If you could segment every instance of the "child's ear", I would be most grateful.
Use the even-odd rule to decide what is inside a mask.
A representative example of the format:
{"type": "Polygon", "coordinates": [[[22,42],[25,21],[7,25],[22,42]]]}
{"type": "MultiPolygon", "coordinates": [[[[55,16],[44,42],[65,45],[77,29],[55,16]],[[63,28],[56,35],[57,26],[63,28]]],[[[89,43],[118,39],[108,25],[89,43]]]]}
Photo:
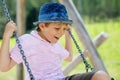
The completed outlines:
{"type": "Polygon", "coordinates": [[[37,26],[41,29],[39,30],[43,30],[45,27],[45,23],[41,23],[37,26]]]}

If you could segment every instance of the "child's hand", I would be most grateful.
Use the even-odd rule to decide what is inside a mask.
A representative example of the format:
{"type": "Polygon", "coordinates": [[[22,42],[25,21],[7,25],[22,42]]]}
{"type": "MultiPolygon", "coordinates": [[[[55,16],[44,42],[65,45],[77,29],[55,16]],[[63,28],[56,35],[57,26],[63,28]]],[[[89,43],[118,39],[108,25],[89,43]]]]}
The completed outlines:
{"type": "Polygon", "coordinates": [[[66,36],[70,37],[70,35],[68,31],[69,29],[71,32],[71,26],[69,24],[65,33],[66,36]]]}
{"type": "Polygon", "coordinates": [[[13,33],[17,31],[17,29],[16,24],[12,21],[11,21],[7,23],[5,29],[4,33],[4,37],[10,38],[11,36],[12,38],[13,33]]]}

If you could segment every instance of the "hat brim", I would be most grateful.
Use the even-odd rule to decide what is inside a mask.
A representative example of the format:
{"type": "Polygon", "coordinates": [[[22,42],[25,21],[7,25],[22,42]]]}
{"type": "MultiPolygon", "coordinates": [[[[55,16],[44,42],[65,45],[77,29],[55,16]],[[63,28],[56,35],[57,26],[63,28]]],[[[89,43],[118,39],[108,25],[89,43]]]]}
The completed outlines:
{"type": "Polygon", "coordinates": [[[37,26],[38,24],[43,23],[54,23],[58,22],[63,23],[72,24],[74,22],[71,20],[60,20],[62,21],[58,20],[60,21],[56,20],[51,21],[53,20],[46,20],[44,21],[39,21],[33,22],[33,25],[37,26]]]}

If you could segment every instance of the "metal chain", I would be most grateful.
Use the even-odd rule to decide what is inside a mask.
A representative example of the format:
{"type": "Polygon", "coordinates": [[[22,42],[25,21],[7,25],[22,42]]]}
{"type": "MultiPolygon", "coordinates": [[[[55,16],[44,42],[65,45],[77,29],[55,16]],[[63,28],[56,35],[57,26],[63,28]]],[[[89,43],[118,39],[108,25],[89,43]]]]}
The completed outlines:
{"type": "Polygon", "coordinates": [[[70,30],[68,30],[69,33],[71,37],[72,38],[75,45],[78,50],[78,51],[80,54],[83,60],[83,61],[85,65],[86,71],[87,73],[90,67],[91,71],[93,70],[93,69],[90,64],[89,65],[82,51],[77,43],[77,42],[74,37],[70,30]]]}
{"type": "Polygon", "coordinates": [[[2,5],[6,16],[7,16],[8,21],[11,21],[11,18],[7,8],[4,0],[0,0],[2,1],[2,5]]]}
{"type": "MultiPolygon", "coordinates": [[[[24,53],[24,49],[23,51],[22,46],[20,43],[20,40],[19,40],[16,32],[13,33],[15,34],[13,34],[16,39],[16,42],[20,51],[20,53],[22,56],[22,58],[26,67],[30,77],[30,80],[35,80],[35,79],[29,66],[29,64],[26,57],[24,53]]],[[[6,16],[9,22],[10,20],[11,22],[11,18],[10,15],[6,6],[6,4],[4,0],[0,0],[2,1],[2,5],[6,16]]]]}

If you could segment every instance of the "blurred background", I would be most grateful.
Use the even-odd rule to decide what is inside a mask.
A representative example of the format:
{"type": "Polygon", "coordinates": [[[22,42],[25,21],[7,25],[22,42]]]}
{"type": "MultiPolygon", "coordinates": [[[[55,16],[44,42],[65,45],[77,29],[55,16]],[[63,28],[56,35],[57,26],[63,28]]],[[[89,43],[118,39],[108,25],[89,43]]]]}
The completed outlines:
{"type": "MultiPolygon", "coordinates": [[[[107,40],[98,48],[97,49],[104,63],[106,68],[111,76],[115,78],[115,80],[119,80],[120,78],[120,71],[119,73],[120,65],[120,37],[119,39],[120,31],[120,0],[73,0],[74,3],[84,22],[87,30],[92,39],[94,39],[98,34],[102,32],[106,32],[108,35],[109,36],[107,40]]],[[[25,33],[29,33],[31,30],[35,29],[35,26],[33,26],[33,22],[38,20],[39,9],[42,4],[54,1],[59,2],[56,0],[24,0],[25,2],[25,33]]],[[[1,2],[0,5],[0,47],[1,45],[2,37],[4,30],[5,24],[7,23],[7,19],[4,13],[3,8],[1,2]]],[[[16,5],[16,0],[6,0],[7,7],[10,13],[12,20],[14,20],[16,23],[16,12],[17,10],[16,5]]],[[[0,80],[16,80],[17,75],[16,72],[16,67],[5,73],[1,72],[0,73],[0,80]]],[[[82,63],[81,65],[77,65],[79,66],[73,70],[70,74],[78,73],[82,71],[83,71],[84,67],[82,63]]],[[[78,37],[73,28],[73,32],[75,36],[75,37],[80,45],[81,46],[82,46],[80,41],[79,41],[78,37]]],[[[13,47],[15,43],[15,39],[13,38],[12,37],[10,46],[11,48],[13,47]]],[[[75,56],[77,52],[78,53],[75,47],[74,48],[74,54],[75,56]]],[[[63,67],[65,67],[67,64],[68,63],[63,63],[63,67]]],[[[64,46],[64,43],[61,39],[61,41],[64,46]]]]}

